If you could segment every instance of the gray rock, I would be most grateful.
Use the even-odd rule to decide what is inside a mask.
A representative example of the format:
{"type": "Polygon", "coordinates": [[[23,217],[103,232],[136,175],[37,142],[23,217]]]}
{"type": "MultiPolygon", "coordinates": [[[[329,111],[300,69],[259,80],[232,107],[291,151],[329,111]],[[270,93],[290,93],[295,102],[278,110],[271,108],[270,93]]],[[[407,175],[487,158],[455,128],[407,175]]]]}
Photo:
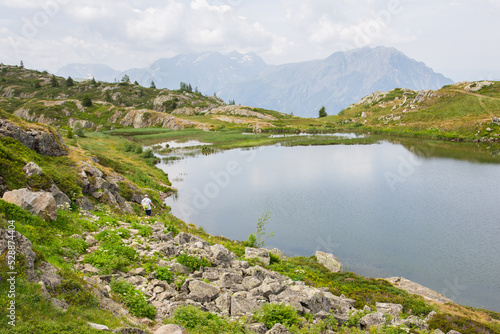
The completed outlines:
{"type": "Polygon", "coordinates": [[[269,250],[269,254],[270,253],[277,256],[281,261],[286,261],[287,257],[284,255],[282,251],[276,248],[272,248],[274,249],[269,250]]]}
{"type": "Polygon", "coordinates": [[[155,331],[154,334],[188,334],[188,333],[184,327],[177,325],[173,324],[170,324],[162,326],[155,331]]]}
{"type": "MultiPolygon", "coordinates": [[[[225,272],[224,274],[223,272],[216,284],[221,288],[227,288],[232,289],[234,290],[236,285],[241,285],[242,283],[243,278],[241,274],[239,276],[237,273],[231,272],[225,272]]],[[[242,290],[245,288],[241,289],[242,290]]]]}
{"type": "Polygon", "coordinates": [[[174,273],[178,273],[187,275],[191,273],[191,270],[187,267],[179,263],[175,263],[171,265],[171,271],[174,273]]]}
{"type": "Polygon", "coordinates": [[[87,244],[91,247],[97,244],[98,242],[92,235],[88,235],[90,236],[87,236],[85,240],[87,244]]]}
{"type": "Polygon", "coordinates": [[[24,166],[23,169],[24,172],[26,177],[29,177],[33,175],[42,175],[43,171],[42,168],[33,162],[30,162],[24,166]]]}
{"type": "Polygon", "coordinates": [[[266,334],[291,334],[286,327],[280,324],[275,324],[272,329],[267,332],[266,334]]]}
{"type": "Polygon", "coordinates": [[[43,191],[33,192],[25,188],[16,190],[5,192],[3,196],[3,200],[7,202],[15,204],[32,213],[38,215],[44,219],[53,220],[57,220],[57,208],[55,200],[51,193],[43,191]]]}
{"type": "Polygon", "coordinates": [[[211,245],[210,249],[216,261],[227,262],[231,261],[231,258],[230,253],[223,245],[217,244],[212,246],[211,245]]]}
{"type": "Polygon", "coordinates": [[[90,264],[89,263],[85,263],[84,266],[84,270],[83,268],[82,273],[87,274],[97,274],[101,271],[97,268],[96,268],[90,264]]]}
{"type": "Polygon", "coordinates": [[[189,243],[191,238],[191,235],[184,232],[180,232],[174,239],[174,240],[177,244],[182,245],[189,243]]]}
{"type": "Polygon", "coordinates": [[[67,206],[71,205],[71,201],[69,197],[64,193],[54,184],[53,184],[50,189],[56,203],[56,206],[67,205],[67,206]]]}
{"type": "Polygon", "coordinates": [[[248,276],[243,278],[242,283],[243,287],[248,291],[249,291],[261,285],[262,281],[253,276],[248,276]]]}
{"type": "Polygon", "coordinates": [[[54,308],[57,308],[63,311],[65,311],[68,309],[69,305],[64,301],[60,300],[56,298],[51,298],[51,303],[54,308]]]}
{"type": "Polygon", "coordinates": [[[52,290],[53,290],[62,283],[63,279],[60,275],[57,274],[57,269],[50,264],[46,262],[42,262],[38,267],[37,269],[41,271],[40,279],[46,287],[51,289],[52,290]]]}
{"type": "Polygon", "coordinates": [[[377,311],[386,314],[390,314],[394,316],[395,317],[399,317],[399,313],[403,312],[403,306],[399,304],[387,303],[378,303],[377,301],[376,306],[377,311]]]}
{"type": "Polygon", "coordinates": [[[246,247],[245,250],[245,258],[248,259],[253,259],[253,258],[257,259],[267,266],[270,264],[270,260],[269,251],[265,249],[258,248],[254,248],[246,247]]]}
{"type": "Polygon", "coordinates": [[[315,252],[315,256],[318,262],[319,263],[326,267],[330,271],[335,273],[342,272],[343,267],[342,262],[339,261],[337,257],[336,257],[332,254],[319,251],[315,252]]]}
{"type": "Polygon", "coordinates": [[[363,329],[368,329],[372,326],[377,326],[385,324],[386,320],[383,313],[379,312],[375,312],[375,313],[368,314],[366,315],[362,318],[361,319],[359,323],[363,329]]]}
{"type": "Polygon", "coordinates": [[[0,119],[0,137],[11,137],[19,140],[24,145],[40,154],[48,156],[62,156],[68,154],[68,150],[59,134],[54,134],[41,128],[37,129],[33,127],[25,130],[4,119],[0,119]]]}
{"type": "MultiPolygon", "coordinates": [[[[34,264],[36,256],[33,250],[31,241],[23,235],[16,231],[4,229],[0,229],[0,254],[5,254],[3,253],[9,250],[9,245],[8,241],[15,241],[16,245],[16,254],[23,254],[25,261],[25,267],[26,277],[28,281],[33,282],[38,282],[38,277],[34,269],[34,264]]],[[[5,261],[9,260],[6,256],[5,261]]]]}
{"type": "Polygon", "coordinates": [[[229,292],[223,292],[215,301],[216,307],[217,307],[221,315],[227,316],[230,314],[231,306],[231,293],[229,292]]]}
{"type": "Polygon", "coordinates": [[[78,207],[86,211],[95,211],[95,208],[89,200],[84,196],[77,198],[75,201],[78,207]]]}
{"type": "Polygon", "coordinates": [[[216,299],[220,292],[220,288],[206,282],[198,280],[194,280],[188,283],[190,284],[188,286],[189,292],[188,298],[194,301],[202,303],[206,303],[212,301],[216,299]]]}
{"type": "Polygon", "coordinates": [[[252,314],[255,311],[259,309],[262,303],[258,301],[255,297],[252,297],[250,293],[243,291],[234,293],[231,297],[231,309],[230,314],[232,317],[252,314]]]}
{"type": "Polygon", "coordinates": [[[245,327],[246,330],[251,333],[262,334],[263,334],[267,333],[268,329],[265,324],[261,323],[253,323],[251,324],[247,324],[245,327]]]}

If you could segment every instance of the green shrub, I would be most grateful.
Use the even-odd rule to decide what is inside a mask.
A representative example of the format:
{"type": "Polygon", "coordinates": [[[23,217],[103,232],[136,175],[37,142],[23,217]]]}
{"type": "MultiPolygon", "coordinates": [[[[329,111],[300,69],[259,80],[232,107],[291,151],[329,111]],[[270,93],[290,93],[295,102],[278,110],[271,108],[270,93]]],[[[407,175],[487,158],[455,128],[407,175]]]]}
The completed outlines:
{"type": "Polygon", "coordinates": [[[430,330],[439,329],[446,333],[452,330],[458,331],[463,334],[495,333],[498,333],[498,329],[493,328],[493,326],[485,325],[466,317],[455,315],[448,314],[438,313],[429,321],[429,326],[430,330]]]}
{"type": "Polygon", "coordinates": [[[195,271],[200,269],[200,267],[211,267],[211,263],[205,258],[198,259],[197,257],[189,255],[183,254],[182,254],[177,257],[177,262],[187,267],[192,271],[195,271]]]}
{"type": "Polygon", "coordinates": [[[234,334],[245,333],[244,327],[238,322],[230,321],[215,314],[204,312],[194,306],[190,305],[188,306],[182,306],[176,309],[172,318],[164,320],[165,322],[172,323],[183,326],[192,334],[221,334],[219,333],[234,334]]]}
{"type": "Polygon", "coordinates": [[[170,269],[170,267],[160,267],[156,269],[155,274],[155,278],[159,280],[165,281],[170,284],[171,283],[173,282],[173,275],[170,269]]]}
{"type": "Polygon", "coordinates": [[[165,233],[172,232],[172,233],[175,237],[180,232],[178,228],[174,225],[173,224],[169,224],[166,226],[166,230],[165,233]]]}
{"type": "Polygon", "coordinates": [[[251,233],[248,237],[246,241],[244,242],[244,246],[247,247],[251,247],[255,248],[256,247],[257,239],[255,233],[251,233]]]}
{"type": "Polygon", "coordinates": [[[288,328],[292,326],[300,324],[301,320],[297,313],[297,310],[293,307],[285,304],[279,303],[271,303],[267,304],[264,304],[259,311],[258,311],[253,315],[253,319],[258,322],[262,322],[270,329],[276,324],[281,324],[288,328]]]}
{"type": "Polygon", "coordinates": [[[115,294],[118,298],[120,302],[124,304],[130,311],[134,316],[141,317],[146,317],[152,319],[156,316],[156,310],[154,306],[147,303],[147,299],[145,295],[140,291],[136,290],[133,285],[125,281],[116,280],[110,283],[111,288],[111,292],[115,294]]]}
{"type": "Polygon", "coordinates": [[[106,230],[95,236],[97,240],[101,241],[101,244],[96,251],[87,255],[84,259],[84,263],[89,263],[102,270],[103,274],[108,274],[116,270],[126,271],[126,268],[138,260],[139,258],[137,251],[123,243],[121,233],[125,233],[122,231],[112,231],[106,230]]]}

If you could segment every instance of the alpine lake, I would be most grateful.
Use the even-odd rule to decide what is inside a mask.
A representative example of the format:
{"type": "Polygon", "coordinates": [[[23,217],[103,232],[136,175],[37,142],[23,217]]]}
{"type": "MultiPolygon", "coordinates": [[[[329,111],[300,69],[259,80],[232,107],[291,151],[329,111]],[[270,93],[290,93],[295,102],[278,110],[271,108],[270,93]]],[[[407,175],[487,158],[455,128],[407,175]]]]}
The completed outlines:
{"type": "MultiPolygon", "coordinates": [[[[334,254],[344,263],[344,269],[368,277],[385,278],[397,276],[406,278],[439,292],[460,304],[500,311],[500,148],[498,143],[456,143],[397,138],[382,138],[371,145],[294,146],[288,147],[279,145],[211,152],[207,155],[198,142],[168,143],[171,150],[158,166],[165,171],[178,191],[176,195],[167,199],[166,204],[172,208],[172,213],[187,222],[203,227],[208,233],[245,241],[249,234],[256,231],[257,221],[268,214],[265,232],[275,235],[265,240],[265,248],[278,248],[288,256],[311,256],[318,250],[334,254]]],[[[356,138],[355,134],[339,134],[343,139],[356,138]]]]}

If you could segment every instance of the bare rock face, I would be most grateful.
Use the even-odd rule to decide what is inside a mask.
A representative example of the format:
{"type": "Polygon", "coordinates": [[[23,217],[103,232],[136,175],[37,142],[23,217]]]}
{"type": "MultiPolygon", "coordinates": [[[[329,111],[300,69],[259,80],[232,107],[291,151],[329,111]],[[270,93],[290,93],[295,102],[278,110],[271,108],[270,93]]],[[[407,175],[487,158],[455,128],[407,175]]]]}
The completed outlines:
{"type": "Polygon", "coordinates": [[[419,295],[429,300],[439,303],[443,304],[448,303],[453,303],[452,300],[437,292],[421,285],[417,283],[411,281],[402,277],[393,277],[391,278],[387,278],[386,280],[393,284],[393,285],[406,291],[413,294],[419,295]]]}
{"type": "Polygon", "coordinates": [[[336,257],[333,254],[321,252],[322,251],[318,251],[314,254],[318,262],[324,266],[329,270],[334,273],[342,272],[343,268],[343,265],[341,261],[336,257]]]}
{"type": "Polygon", "coordinates": [[[48,156],[62,156],[68,154],[66,146],[64,145],[61,137],[42,130],[30,129],[24,130],[4,119],[0,119],[0,137],[11,137],[19,140],[24,145],[40,154],[48,156]]]}
{"type": "Polygon", "coordinates": [[[25,188],[16,190],[5,192],[3,196],[3,200],[7,202],[15,204],[32,213],[40,216],[45,219],[52,220],[57,219],[57,208],[55,200],[52,193],[43,191],[33,192],[25,188]]]}

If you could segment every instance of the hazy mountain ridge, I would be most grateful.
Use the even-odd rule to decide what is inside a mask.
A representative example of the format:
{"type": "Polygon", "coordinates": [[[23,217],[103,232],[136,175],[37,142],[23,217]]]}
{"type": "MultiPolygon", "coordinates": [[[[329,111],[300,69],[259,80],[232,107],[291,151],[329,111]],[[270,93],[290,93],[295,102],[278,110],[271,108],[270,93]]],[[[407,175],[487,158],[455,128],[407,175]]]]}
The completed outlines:
{"type": "MultiPolygon", "coordinates": [[[[147,68],[137,68],[115,73],[113,80],[119,81],[126,73],[133,80],[144,86],[149,86],[153,80],[157,87],[173,89],[178,88],[180,82],[187,82],[204,94],[216,94],[225,100],[234,100],[240,104],[276,110],[301,116],[314,117],[321,106],[325,106],[329,114],[336,113],[376,90],[386,91],[394,88],[401,87],[417,90],[428,89],[437,89],[454,81],[435,72],[424,64],[408,57],[394,48],[378,47],[358,49],[345,52],[338,52],[325,59],[280,65],[268,65],[258,56],[252,53],[242,54],[235,52],[225,55],[215,52],[180,55],[171,58],[159,59],[147,68]]],[[[81,76],[85,67],[87,73],[92,73],[98,80],[109,81],[110,70],[106,68],[99,68],[94,65],[74,64],[63,67],[57,74],[65,76],[81,76]]]]}

